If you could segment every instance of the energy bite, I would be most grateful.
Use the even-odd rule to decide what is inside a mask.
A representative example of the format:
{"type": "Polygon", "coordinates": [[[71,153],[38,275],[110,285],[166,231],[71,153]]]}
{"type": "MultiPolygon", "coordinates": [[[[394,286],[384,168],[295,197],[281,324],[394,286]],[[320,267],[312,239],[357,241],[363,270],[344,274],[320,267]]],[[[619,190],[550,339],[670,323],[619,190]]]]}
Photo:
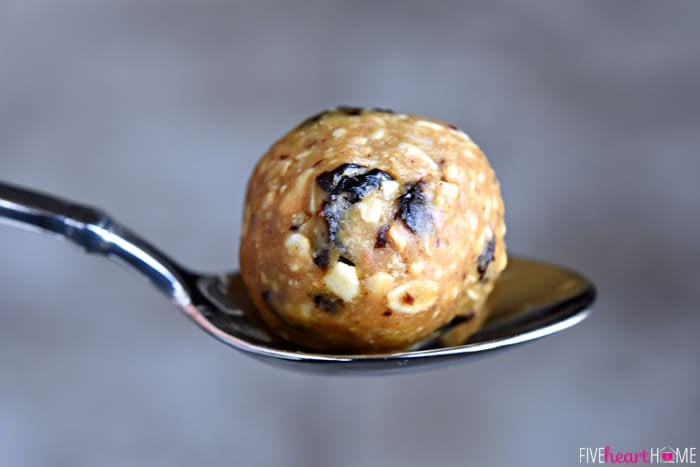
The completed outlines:
{"type": "Polygon", "coordinates": [[[311,117],[277,141],[260,160],[248,185],[240,251],[241,274],[253,301],[265,322],[282,338],[310,349],[340,352],[374,352],[403,349],[456,318],[471,323],[465,336],[477,330],[487,315],[482,306],[506,264],[504,209],[498,181],[484,154],[468,136],[450,124],[428,118],[394,113],[386,110],[339,107],[311,117]]]}

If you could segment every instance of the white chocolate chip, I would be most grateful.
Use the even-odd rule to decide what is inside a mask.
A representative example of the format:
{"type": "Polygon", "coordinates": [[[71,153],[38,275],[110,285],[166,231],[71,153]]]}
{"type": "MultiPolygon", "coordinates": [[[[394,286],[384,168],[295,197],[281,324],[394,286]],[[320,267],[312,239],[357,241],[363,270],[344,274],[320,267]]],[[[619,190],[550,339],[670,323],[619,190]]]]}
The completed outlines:
{"type": "Polygon", "coordinates": [[[422,261],[419,261],[414,263],[410,266],[409,270],[411,274],[420,274],[424,271],[426,264],[426,263],[422,261]]]}
{"type": "Polygon", "coordinates": [[[463,171],[461,167],[457,165],[451,164],[446,167],[444,171],[444,177],[447,181],[452,182],[458,183],[462,180],[463,176],[463,171]]]}
{"type": "Polygon", "coordinates": [[[362,201],[359,205],[360,214],[362,219],[366,222],[373,224],[377,224],[381,220],[382,210],[383,204],[381,200],[375,197],[373,197],[366,200],[362,201]]]}
{"type": "Polygon", "coordinates": [[[311,251],[309,239],[305,235],[298,233],[291,233],[287,238],[285,242],[285,247],[290,255],[297,256],[310,257],[310,251],[311,251]]]}
{"type": "Polygon", "coordinates": [[[399,183],[395,181],[391,180],[386,180],[382,182],[381,188],[382,192],[385,198],[389,199],[390,198],[397,193],[400,187],[399,183]]]}
{"type": "Polygon", "coordinates": [[[383,128],[381,128],[376,130],[371,134],[371,138],[377,140],[381,139],[383,138],[385,134],[385,129],[383,128]]]}
{"type": "Polygon", "coordinates": [[[438,131],[442,132],[445,131],[445,127],[433,122],[425,120],[420,120],[416,122],[416,125],[422,126],[438,131]]]}
{"type": "Polygon", "coordinates": [[[480,295],[475,289],[471,288],[469,289],[467,289],[466,293],[471,300],[476,301],[480,298],[480,295]]]}
{"type": "Polygon", "coordinates": [[[347,130],[346,129],[341,127],[342,128],[336,128],[332,133],[333,137],[335,138],[339,138],[346,134],[347,130]]]}
{"type": "Polygon", "coordinates": [[[367,139],[366,137],[356,136],[358,137],[353,137],[349,142],[350,145],[354,145],[361,146],[365,145],[367,143],[367,139]]]}
{"type": "Polygon", "coordinates": [[[412,314],[425,311],[437,302],[439,287],[435,282],[429,281],[411,281],[392,290],[387,296],[387,300],[389,308],[400,313],[412,314]]]}
{"type": "Polygon", "coordinates": [[[285,247],[288,253],[292,258],[289,264],[290,269],[294,272],[298,271],[302,265],[310,261],[311,261],[311,247],[309,239],[305,235],[298,233],[293,233],[288,236],[285,242],[285,247]]]}
{"type": "Polygon", "coordinates": [[[389,230],[387,234],[388,237],[394,246],[398,251],[403,251],[406,247],[410,238],[411,238],[411,233],[402,224],[398,223],[394,223],[389,230]]]}
{"type": "Polygon", "coordinates": [[[369,292],[377,296],[385,296],[392,288],[394,284],[394,280],[393,276],[385,272],[379,272],[366,279],[366,286],[369,292]]]}
{"type": "Polygon", "coordinates": [[[347,302],[351,302],[359,293],[359,281],[356,268],[341,262],[337,262],[323,279],[324,284],[329,288],[329,290],[342,299],[347,302]]]}

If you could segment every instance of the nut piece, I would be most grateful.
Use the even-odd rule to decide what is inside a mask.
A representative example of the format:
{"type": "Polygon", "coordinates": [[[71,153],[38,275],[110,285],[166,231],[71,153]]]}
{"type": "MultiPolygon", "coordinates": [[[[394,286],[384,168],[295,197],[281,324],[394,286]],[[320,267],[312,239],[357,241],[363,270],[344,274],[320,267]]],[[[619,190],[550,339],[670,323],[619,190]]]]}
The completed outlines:
{"type": "Polygon", "coordinates": [[[395,181],[391,180],[387,180],[382,182],[381,189],[383,194],[386,199],[390,199],[393,195],[397,193],[400,187],[399,183],[395,181]]]}
{"type": "Polygon", "coordinates": [[[388,305],[392,310],[401,313],[412,314],[427,310],[437,301],[439,287],[434,281],[411,281],[396,288],[387,294],[388,305]]]}
{"type": "Polygon", "coordinates": [[[376,224],[381,220],[382,210],[383,204],[381,200],[374,197],[364,201],[359,204],[359,208],[361,217],[364,221],[372,224],[376,224]]]}
{"type": "Polygon", "coordinates": [[[323,281],[330,291],[345,301],[350,302],[359,294],[359,280],[357,274],[356,268],[341,262],[337,262],[324,278],[323,281]]]}
{"type": "Polygon", "coordinates": [[[411,237],[411,233],[402,224],[398,223],[394,223],[391,227],[388,232],[388,237],[392,243],[395,248],[399,251],[403,251],[406,247],[411,237]]]}

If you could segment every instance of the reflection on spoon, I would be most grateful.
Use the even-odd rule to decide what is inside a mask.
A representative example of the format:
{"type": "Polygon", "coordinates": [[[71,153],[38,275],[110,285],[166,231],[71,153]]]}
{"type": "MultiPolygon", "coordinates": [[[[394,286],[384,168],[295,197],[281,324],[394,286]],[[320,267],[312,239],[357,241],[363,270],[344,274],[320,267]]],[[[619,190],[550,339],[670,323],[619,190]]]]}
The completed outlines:
{"type": "Polygon", "coordinates": [[[55,235],[74,242],[90,253],[96,253],[125,264],[144,275],[202,329],[224,343],[263,361],[294,369],[323,373],[345,373],[403,371],[465,361],[494,350],[507,348],[560,332],[586,319],[595,297],[595,287],[583,276],[553,265],[511,256],[508,267],[500,278],[487,304],[489,318],[480,331],[465,342],[464,338],[477,323],[457,317],[452,323],[406,351],[380,354],[331,354],[307,352],[273,336],[264,327],[248,297],[239,274],[223,275],[197,274],[182,267],[151,245],[117,223],[101,211],[22,188],[0,183],[0,222],[55,235]]]}

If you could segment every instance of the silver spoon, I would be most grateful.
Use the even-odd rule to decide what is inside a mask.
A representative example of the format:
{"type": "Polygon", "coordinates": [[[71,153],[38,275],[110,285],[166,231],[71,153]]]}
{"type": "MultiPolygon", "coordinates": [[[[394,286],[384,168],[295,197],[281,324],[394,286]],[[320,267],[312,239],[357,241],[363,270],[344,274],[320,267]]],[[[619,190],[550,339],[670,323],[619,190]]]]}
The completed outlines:
{"type": "Polygon", "coordinates": [[[222,342],[260,360],[294,369],[323,373],[404,371],[424,367],[465,361],[495,350],[511,347],[557,333],[579,323],[587,317],[596,294],[593,285],[581,275],[553,265],[512,256],[489,301],[490,317],[482,330],[465,342],[457,341],[460,328],[469,324],[458,319],[420,343],[405,351],[381,354],[327,354],[304,351],[271,335],[259,320],[249,300],[239,275],[235,273],[229,275],[199,274],[182,267],[156,248],[116,222],[102,211],[16,186],[0,183],[0,222],[54,235],[71,241],[91,253],[102,255],[126,265],[144,275],[182,311],[205,331],[222,342]]]}

